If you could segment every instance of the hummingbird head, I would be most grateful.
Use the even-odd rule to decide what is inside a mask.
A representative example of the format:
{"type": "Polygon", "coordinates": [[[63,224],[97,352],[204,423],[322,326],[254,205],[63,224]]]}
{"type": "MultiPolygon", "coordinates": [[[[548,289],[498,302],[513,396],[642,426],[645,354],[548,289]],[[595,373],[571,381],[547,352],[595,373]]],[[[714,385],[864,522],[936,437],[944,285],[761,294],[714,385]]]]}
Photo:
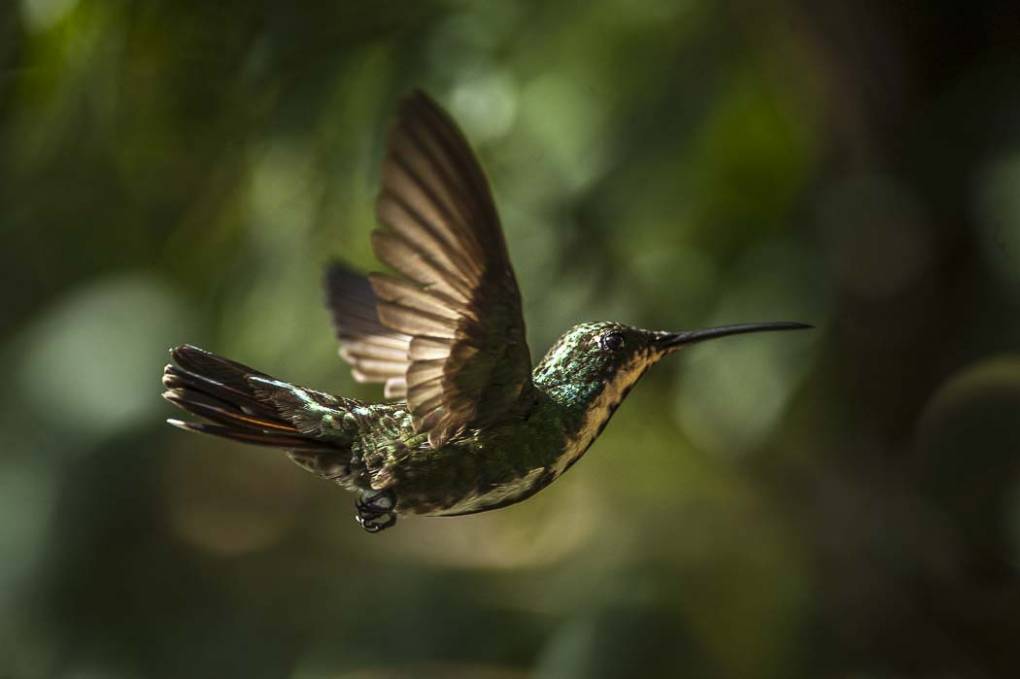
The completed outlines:
{"type": "Polygon", "coordinates": [[[548,352],[536,371],[536,378],[539,383],[571,385],[579,392],[592,392],[615,387],[614,391],[621,392],[633,385],[644,371],[663,357],[680,346],[667,347],[662,340],[663,333],[657,333],[619,323],[605,321],[578,324],[565,332],[548,352]]]}
{"type": "Polygon", "coordinates": [[[756,332],[800,329],[812,327],[803,323],[780,322],[741,324],[696,330],[675,332],[647,330],[619,323],[606,321],[579,324],[564,333],[549,351],[536,370],[536,378],[541,382],[566,380],[571,383],[598,385],[621,393],[630,388],[645,371],[664,357],[690,344],[731,335],[756,332]]]}
{"type": "Polygon", "coordinates": [[[664,357],[690,344],[736,334],[809,328],[806,324],[787,322],[755,323],[676,332],[646,330],[614,322],[595,322],[576,325],[561,336],[534,371],[535,382],[555,400],[575,414],[579,454],[599,433],[617,407],[645,371],[664,357]]]}

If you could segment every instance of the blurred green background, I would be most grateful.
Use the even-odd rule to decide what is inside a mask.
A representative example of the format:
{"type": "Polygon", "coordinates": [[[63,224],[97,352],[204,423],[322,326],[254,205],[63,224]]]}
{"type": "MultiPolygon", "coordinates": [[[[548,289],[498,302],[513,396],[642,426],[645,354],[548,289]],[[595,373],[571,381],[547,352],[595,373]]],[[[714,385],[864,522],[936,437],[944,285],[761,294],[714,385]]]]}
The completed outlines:
{"type": "Polygon", "coordinates": [[[84,0],[16,0],[0,4],[0,361],[0,677],[578,677],[1020,677],[1020,32],[1012,3],[651,0],[427,2],[84,0]],[[817,324],[813,332],[735,338],[691,349],[648,373],[581,465],[528,503],[463,519],[409,519],[374,537],[354,524],[351,498],[271,452],[185,434],[162,423],[176,412],[158,397],[167,347],[188,341],[306,385],[375,400],[382,390],[353,384],[336,353],[319,285],[323,263],[336,256],[373,268],[368,237],[385,129],[399,97],[416,86],[428,90],[459,119],[490,174],[525,300],[531,347],[536,358],[572,322],[608,318],[664,330],[757,320],[801,320],[817,324]]]}

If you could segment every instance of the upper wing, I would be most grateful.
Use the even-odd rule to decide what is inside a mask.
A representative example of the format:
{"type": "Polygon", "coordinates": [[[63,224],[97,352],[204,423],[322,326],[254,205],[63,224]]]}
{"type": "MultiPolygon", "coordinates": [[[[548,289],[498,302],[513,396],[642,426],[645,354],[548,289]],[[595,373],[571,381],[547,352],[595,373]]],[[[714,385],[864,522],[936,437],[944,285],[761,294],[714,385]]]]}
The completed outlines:
{"type": "MultiPolygon", "coordinates": [[[[435,448],[466,427],[483,425],[503,417],[530,383],[531,359],[526,342],[520,295],[495,207],[484,174],[453,120],[422,92],[415,92],[403,102],[390,136],[382,173],[382,189],[377,202],[377,216],[384,228],[373,232],[373,247],[377,257],[400,275],[372,274],[370,280],[375,293],[379,322],[407,344],[406,397],[416,430],[429,432],[429,441],[435,448]]],[[[373,349],[381,343],[373,339],[373,349]]]]}
{"type": "Polygon", "coordinates": [[[340,356],[351,365],[353,378],[360,382],[380,382],[385,384],[384,393],[387,398],[399,398],[406,395],[406,374],[410,361],[408,354],[411,337],[383,326],[378,319],[376,296],[368,279],[339,263],[332,263],[326,268],[325,283],[326,299],[340,347],[340,356]]]}

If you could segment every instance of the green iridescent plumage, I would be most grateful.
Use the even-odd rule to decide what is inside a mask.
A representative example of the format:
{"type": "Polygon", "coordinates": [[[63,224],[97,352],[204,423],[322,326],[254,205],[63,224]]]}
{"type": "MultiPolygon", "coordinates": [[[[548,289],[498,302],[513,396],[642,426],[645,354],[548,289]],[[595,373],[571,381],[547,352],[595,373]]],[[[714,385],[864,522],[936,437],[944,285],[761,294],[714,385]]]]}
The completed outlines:
{"type": "Polygon", "coordinates": [[[517,502],[545,487],[580,458],[600,433],[619,404],[648,367],[687,343],[738,333],[808,327],[793,323],[756,324],[677,333],[649,331],[609,322],[582,324],[564,334],[533,371],[525,334],[520,295],[485,176],[453,121],[426,96],[417,92],[404,102],[389,141],[376,213],[383,228],[373,234],[373,250],[397,273],[362,276],[338,264],[328,268],[326,279],[327,300],[344,358],[358,381],[383,383],[385,396],[400,402],[369,404],[285,383],[238,363],[187,345],[175,349],[164,373],[165,398],[207,422],[170,421],[177,426],[242,442],[282,448],[301,466],[358,494],[357,518],[368,531],[382,530],[404,514],[453,515],[487,510],[517,502]]]}

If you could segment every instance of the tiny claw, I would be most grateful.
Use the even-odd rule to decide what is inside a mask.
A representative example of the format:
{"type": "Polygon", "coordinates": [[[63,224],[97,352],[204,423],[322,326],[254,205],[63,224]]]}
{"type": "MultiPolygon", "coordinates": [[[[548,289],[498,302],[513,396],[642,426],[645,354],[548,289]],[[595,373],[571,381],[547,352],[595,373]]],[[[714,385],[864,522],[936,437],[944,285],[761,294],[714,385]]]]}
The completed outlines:
{"type": "Polygon", "coordinates": [[[396,523],[397,519],[394,509],[397,504],[397,499],[392,490],[384,490],[380,491],[365,491],[355,500],[356,520],[363,529],[370,533],[375,533],[390,527],[396,523]]]}
{"type": "Polygon", "coordinates": [[[393,526],[397,520],[396,516],[390,513],[367,517],[359,514],[355,516],[356,520],[366,532],[374,534],[393,526]]]}

